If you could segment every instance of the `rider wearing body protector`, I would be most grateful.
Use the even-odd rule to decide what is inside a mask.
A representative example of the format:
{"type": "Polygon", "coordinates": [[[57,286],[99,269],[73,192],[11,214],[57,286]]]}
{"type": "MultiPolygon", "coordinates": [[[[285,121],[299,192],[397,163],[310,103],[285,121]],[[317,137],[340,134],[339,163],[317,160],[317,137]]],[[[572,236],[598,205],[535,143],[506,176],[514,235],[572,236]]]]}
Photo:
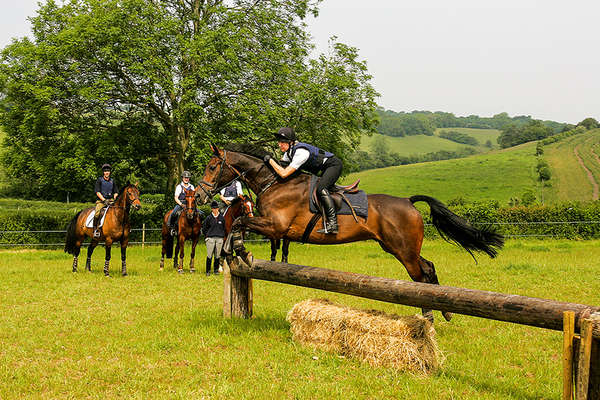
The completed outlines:
{"type": "Polygon", "coordinates": [[[95,183],[95,191],[97,199],[96,198],[95,212],[93,220],[93,237],[97,239],[100,237],[100,231],[98,228],[100,213],[103,208],[111,204],[118,195],[118,189],[112,178],[110,177],[112,168],[110,164],[103,164],[102,169],[103,175],[98,178],[95,183]]]}
{"type": "Polygon", "coordinates": [[[184,210],[187,206],[184,204],[186,196],[184,189],[190,190],[194,190],[194,186],[190,183],[191,175],[190,171],[183,171],[182,176],[182,182],[178,184],[175,191],[174,198],[176,204],[172,212],[169,217],[168,224],[169,229],[172,236],[177,235],[174,225],[175,225],[176,219],[180,211],[184,210]]]}
{"type": "Polygon", "coordinates": [[[266,156],[264,161],[268,163],[282,178],[286,178],[297,170],[301,169],[316,175],[321,174],[321,178],[318,183],[317,188],[317,192],[326,215],[325,229],[317,230],[321,233],[334,234],[338,232],[337,218],[334,204],[329,191],[334,190],[334,186],[342,171],[343,165],[340,159],[332,153],[323,150],[313,145],[297,141],[296,136],[292,128],[285,127],[280,129],[275,135],[277,139],[280,150],[284,153],[282,161],[288,161],[289,165],[283,168],[268,156],[266,156]]]}

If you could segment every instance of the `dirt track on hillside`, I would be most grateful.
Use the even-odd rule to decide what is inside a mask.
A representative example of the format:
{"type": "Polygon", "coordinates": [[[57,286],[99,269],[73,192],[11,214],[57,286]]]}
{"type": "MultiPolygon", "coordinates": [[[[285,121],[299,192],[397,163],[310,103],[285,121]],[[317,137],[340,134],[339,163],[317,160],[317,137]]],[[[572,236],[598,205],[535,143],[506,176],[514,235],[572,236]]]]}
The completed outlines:
{"type": "MultiPolygon", "coordinates": [[[[590,170],[586,167],[583,161],[579,155],[579,145],[577,145],[574,149],[574,153],[581,167],[583,168],[587,175],[589,180],[593,187],[593,192],[592,194],[593,200],[598,200],[599,196],[599,186],[590,170]]],[[[596,158],[599,162],[600,164],[600,159],[598,159],[598,157],[592,150],[592,152],[596,158]]]]}

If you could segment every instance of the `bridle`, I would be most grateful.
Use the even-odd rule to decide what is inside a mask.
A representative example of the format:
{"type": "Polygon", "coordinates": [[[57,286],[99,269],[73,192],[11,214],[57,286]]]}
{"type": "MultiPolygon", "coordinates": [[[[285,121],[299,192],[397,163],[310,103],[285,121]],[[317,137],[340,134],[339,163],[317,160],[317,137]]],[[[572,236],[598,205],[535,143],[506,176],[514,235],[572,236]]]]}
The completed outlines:
{"type": "Polygon", "coordinates": [[[246,177],[245,179],[246,172],[241,172],[233,166],[226,162],[227,150],[223,150],[223,157],[216,155],[221,161],[218,175],[214,182],[219,182],[223,174],[224,166],[228,167],[233,173],[234,173],[235,177],[227,182],[228,183],[223,184],[218,187],[214,187],[215,183],[211,183],[204,180],[200,181],[198,186],[200,187],[209,200],[211,198],[221,190],[226,187],[230,185],[233,181],[239,180],[243,181],[247,186],[248,184],[246,177]],[[205,185],[212,189],[208,190],[204,189],[204,185],[205,185]]]}

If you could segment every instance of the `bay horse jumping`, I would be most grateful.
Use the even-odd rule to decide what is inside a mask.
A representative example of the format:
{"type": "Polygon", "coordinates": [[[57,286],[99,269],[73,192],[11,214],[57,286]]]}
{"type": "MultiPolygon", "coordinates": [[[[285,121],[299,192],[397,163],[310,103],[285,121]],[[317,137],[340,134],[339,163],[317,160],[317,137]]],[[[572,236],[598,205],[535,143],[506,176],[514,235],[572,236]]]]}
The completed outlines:
{"type": "MultiPolygon", "coordinates": [[[[439,284],[434,264],[420,255],[424,234],[423,218],[413,204],[420,201],[428,202],[433,225],[445,240],[455,242],[472,255],[472,251],[483,252],[494,258],[504,243],[503,237],[490,228],[476,229],[463,219],[450,211],[443,203],[429,196],[417,195],[405,199],[384,194],[368,194],[368,218],[359,217],[357,223],[352,215],[338,215],[339,232],[335,234],[324,234],[313,230],[307,238],[307,243],[322,244],[333,244],[375,239],[383,250],[395,256],[404,266],[413,281],[435,284],[439,284]]],[[[242,255],[246,262],[251,263],[252,256],[243,248],[243,241],[239,240],[239,230],[246,229],[258,233],[274,240],[281,239],[301,241],[305,229],[313,216],[308,207],[310,174],[296,173],[284,180],[262,161],[268,152],[254,145],[246,144],[221,149],[211,144],[213,154],[206,167],[203,179],[199,184],[201,201],[207,202],[222,185],[235,179],[242,180],[257,196],[256,207],[261,215],[253,218],[241,217],[235,222],[225,247],[227,252],[231,251],[231,241],[237,253],[242,255]]],[[[423,315],[433,321],[432,310],[422,309],[423,315]]],[[[442,313],[448,321],[452,313],[442,313]]]]}
{"type": "Polygon", "coordinates": [[[196,202],[196,191],[184,188],[185,198],[185,210],[179,215],[178,220],[177,243],[175,247],[175,256],[173,256],[173,251],[174,237],[170,234],[170,230],[168,224],[169,218],[173,210],[168,211],[163,218],[162,231],[162,251],[160,265],[160,270],[164,270],[164,263],[165,253],[167,258],[173,257],[173,267],[178,269],[178,273],[183,273],[184,248],[186,239],[191,239],[190,268],[190,273],[195,272],[194,264],[195,250],[201,234],[202,223],[201,214],[197,209],[196,202]],[[176,260],[179,253],[179,264],[176,260]]]}
{"type": "Polygon", "coordinates": [[[122,188],[114,202],[108,209],[104,218],[104,223],[100,229],[100,238],[93,238],[93,228],[85,226],[89,214],[94,211],[94,207],[85,209],[76,214],[67,227],[66,241],[64,251],[74,256],[73,261],[72,271],[77,272],[78,257],[80,252],[80,247],[86,237],[92,238],[87,251],[86,270],[91,272],[91,259],[93,251],[100,241],[104,241],[105,245],[105,257],[104,272],[105,276],[109,276],[109,267],[111,256],[111,247],[114,241],[120,242],[121,247],[122,275],[127,276],[126,263],[126,250],[128,243],[131,228],[129,217],[130,208],[132,207],[137,210],[141,208],[140,198],[139,197],[140,193],[137,184],[133,185],[128,183],[122,188]]]}

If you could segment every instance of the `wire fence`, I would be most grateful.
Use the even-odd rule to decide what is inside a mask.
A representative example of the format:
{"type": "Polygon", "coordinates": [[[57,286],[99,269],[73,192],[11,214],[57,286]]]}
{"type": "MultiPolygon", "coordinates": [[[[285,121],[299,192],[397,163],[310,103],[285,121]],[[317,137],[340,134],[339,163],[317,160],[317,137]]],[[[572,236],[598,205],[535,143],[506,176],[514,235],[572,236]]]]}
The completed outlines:
{"type": "MultiPolygon", "coordinates": [[[[573,230],[566,231],[553,229],[553,227],[569,225],[578,225],[577,233],[585,229],[588,233],[587,237],[600,237],[600,221],[591,220],[587,221],[544,221],[522,222],[473,223],[474,226],[489,226],[494,227],[507,238],[560,238],[581,237],[582,235],[573,234],[573,230]]],[[[55,248],[64,246],[66,230],[5,230],[0,232],[0,247],[22,247],[55,248]]],[[[146,227],[145,223],[141,228],[131,228],[129,245],[154,245],[161,244],[161,228],[146,227]]],[[[265,242],[269,240],[259,235],[251,234],[246,241],[253,242],[265,242]]],[[[430,224],[425,224],[427,237],[436,236],[435,228],[430,224]]]]}

